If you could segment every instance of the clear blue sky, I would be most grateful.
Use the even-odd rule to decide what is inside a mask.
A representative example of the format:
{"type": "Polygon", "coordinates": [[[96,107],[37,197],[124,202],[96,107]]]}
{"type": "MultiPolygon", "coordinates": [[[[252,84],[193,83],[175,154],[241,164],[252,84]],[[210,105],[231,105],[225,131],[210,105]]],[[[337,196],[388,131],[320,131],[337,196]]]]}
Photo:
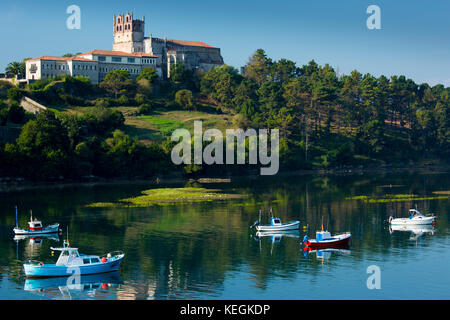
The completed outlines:
{"type": "Polygon", "coordinates": [[[356,69],[362,73],[370,73],[376,76],[404,75],[418,83],[427,82],[431,84],[442,83],[450,87],[450,0],[421,1],[415,0],[277,0],[230,0],[226,1],[204,0],[138,1],[56,0],[14,0],[0,2],[0,39],[2,43],[0,53],[0,73],[4,70],[8,62],[43,55],[60,55],[99,49],[111,50],[113,41],[112,28],[113,14],[131,10],[137,16],[146,15],[145,34],[172,39],[202,41],[221,48],[225,62],[238,68],[246,63],[250,55],[258,48],[263,48],[270,57],[276,60],[283,58],[291,59],[300,66],[313,59],[320,64],[328,63],[342,73],[347,74],[356,69]],[[81,30],[67,30],[66,25],[66,7],[76,3],[81,9],[81,30]],[[365,10],[371,3],[381,7],[381,30],[370,30],[365,26],[368,15],[365,10]]]}

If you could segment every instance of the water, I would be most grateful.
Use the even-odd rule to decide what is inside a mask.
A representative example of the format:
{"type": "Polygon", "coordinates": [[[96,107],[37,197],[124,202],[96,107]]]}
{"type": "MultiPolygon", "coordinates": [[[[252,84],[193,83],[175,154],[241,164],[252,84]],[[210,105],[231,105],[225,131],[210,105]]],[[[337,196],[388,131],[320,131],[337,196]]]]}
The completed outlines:
{"type": "MultiPolygon", "coordinates": [[[[345,199],[354,196],[383,196],[387,194],[416,194],[420,196],[436,196],[433,191],[449,190],[450,174],[445,172],[407,172],[371,175],[323,176],[291,176],[235,180],[231,183],[202,184],[202,186],[247,194],[247,198],[215,202],[143,208],[86,208],[85,204],[96,202],[108,202],[140,194],[140,191],[151,188],[151,184],[127,184],[53,187],[43,187],[20,191],[0,192],[0,299],[448,299],[450,282],[448,272],[450,245],[449,229],[450,199],[379,203],[369,203],[359,200],[345,199]],[[61,246],[65,233],[57,239],[43,238],[40,244],[29,240],[13,241],[12,228],[15,224],[14,205],[19,205],[19,224],[25,227],[30,210],[46,224],[59,222],[64,232],[69,225],[69,237],[72,245],[78,247],[81,253],[99,255],[115,250],[123,250],[126,255],[118,272],[84,277],[79,285],[67,284],[65,279],[26,280],[21,262],[29,258],[49,262],[56,261],[58,252],[53,257],[49,247],[61,246]],[[302,227],[297,234],[278,238],[264,237],[258,239],[249,227],[258,217],[259,208],[268,211],[270,207],[283,221],[300,220],[302,226],[309,224],[310,238],[323,223],[333,233],[351,231],[352,237],[348,250],[304,254],[299,243],[305,234],[302,227]],[[430,232],[390,231],[383,222],[392,214],[406,217],[408,209],[416,205],[419,210],[438,214],[436,228],[430,232]],[[369,290],[367,286],[367,267],[377,265],[381,271],[381,289],[369,290]]],[[[179,183],[168,186],[180,187],[186,184],[179,183]]]]}

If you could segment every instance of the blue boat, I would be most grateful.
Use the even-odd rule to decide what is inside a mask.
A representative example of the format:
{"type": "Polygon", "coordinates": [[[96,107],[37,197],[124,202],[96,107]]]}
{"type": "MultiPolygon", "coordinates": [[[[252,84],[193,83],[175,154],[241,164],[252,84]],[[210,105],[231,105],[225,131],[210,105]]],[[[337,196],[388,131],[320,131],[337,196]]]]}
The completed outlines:
{"type": "Polygon", "coordinates": [[[27,261],[23,264],[26,277],[30,278],[35,277],[53,277],[70,276],[76,274],[83,275],[110,272],[113,271],[117,271],[124,256],[124,252],[118,251],[112,252],[102,256],[79,254],[78,249],[70,247],[68,242],[64,241],[63,248],[50,248],[55,251],[61,251],[59,258],[55,264],[44,264],[43,262],[31,260],[27,261]]]}

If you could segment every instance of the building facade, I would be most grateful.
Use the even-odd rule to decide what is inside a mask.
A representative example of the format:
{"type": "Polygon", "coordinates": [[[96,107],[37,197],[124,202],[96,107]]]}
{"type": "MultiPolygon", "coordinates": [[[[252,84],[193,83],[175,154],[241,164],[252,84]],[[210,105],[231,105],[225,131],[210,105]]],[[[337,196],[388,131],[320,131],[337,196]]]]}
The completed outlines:
{"type": "Polygon", "coordinates": [[[93,84],[97,84],[102,81],[109,71],[118,70],[127,70],[130,74],[131,78],[135,79],[146,66],[154,67],[161,76],[161,69],[156,66],[157,57],[146,53],[129,53],[118,51],[93,50],[73,57],[59,57],[45,56],[33,59],[26,60],[26,80],[31,81],[41,79],[49,79],[64,75],[77,76],[87,76],[93,84]]]}
{"type": "Polygon", "coordinates": [[[181,61],[187,68],[192,70],[199,69],[206,71],[216,66],[224,64],[220,49],[199,41],[170,40],[166,38],[158,38],[151,35],[148,37],[144,37],[145,17],[141,19],[134,19],[133,14],[128,13],[125,15],[114,16],[113,30],[114,36],[113,50],[118,50],[131,53],[142,52],[157,56],[157,64],[161,69],[163,77],[170,77],[170,71],[171,65],[181,61]]]}
{"type": "Polygon", "coordinates": [[[92,83],[97,84],[102,81],[109,71],[121,69],[129,71],[132,78],[136,78],[144,67],[150,66],[154,68],[160,77],[165,78],[170,77],[170,70],[172,65],[181,62],[188,68],[192,70],[200,69],[206,71],[216,66],[223,64],[223,59],[220,52],[220,48],[213,47],[203,42],[164,39],[154,37],[150,34],[149,38],[144,36],[145,22],[145,16],[140,19],[134,19],[133,13],[115,16],[113,21],[114,35],[113,50],[94,50],[80,54],[74,57],[64,57],[44,56],[26,60],[26,81],[31,81],[41,79],[48,79],[64,75],[78,76],[80,75],[89,77],[92,83]]]}

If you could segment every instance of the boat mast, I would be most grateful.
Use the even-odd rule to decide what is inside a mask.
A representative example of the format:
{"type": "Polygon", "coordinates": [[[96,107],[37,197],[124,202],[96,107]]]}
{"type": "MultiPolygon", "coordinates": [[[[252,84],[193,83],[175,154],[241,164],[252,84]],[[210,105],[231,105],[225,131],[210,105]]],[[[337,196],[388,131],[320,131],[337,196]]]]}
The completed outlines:
{"type": "Polygon", "coordinates": [[[18,228],[18,211],[16,210],[18,210],[17,207],[18,206],[15,206],[16,216],[16,228],[18,228]]]}

